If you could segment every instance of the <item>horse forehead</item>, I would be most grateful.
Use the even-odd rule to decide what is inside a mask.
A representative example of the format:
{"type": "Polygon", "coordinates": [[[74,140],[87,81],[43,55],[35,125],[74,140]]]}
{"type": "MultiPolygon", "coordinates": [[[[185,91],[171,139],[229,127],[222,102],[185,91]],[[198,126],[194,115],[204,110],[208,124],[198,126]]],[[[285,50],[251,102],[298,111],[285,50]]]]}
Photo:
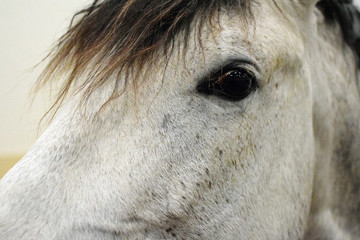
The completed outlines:
{"type": "MultiPolygon", "coordinates": [[[[243,57],[252,59],[259,62],[260,65],[277,65],[282,61],[287,61],[290,59],[299,59],[304,51],[304,44],[298,28],[295,23],[296,19],[286,19],[284,15],[273,5],[272,1],[264,1],[261,5],[255,8],[253,12],[254,16],[253,20],[246,20],[243,16],[230,11],[220,11],[218,18],[219,24],[205,25],[201,30],[200,45],[196,33],[199,29],[194,29],[188,45],[186,45],[187,49],[182,48],[186,53],[186,61],[178,62],[179,58],[178,56],[184,53],[179,51],[174,58],[176,61],[169,60],[178,69],[182,66],[186,66],[187,70],[195,68],[194,74],[201,72],[200,68],[207,69],[221,65],[227,60],[234,58],[234,59],[243,57]],[[191,66],[187,63],[191,62],[191,66]]],[[[183,44],[180,37],[179,42],[181,48],[183,44]]]]}

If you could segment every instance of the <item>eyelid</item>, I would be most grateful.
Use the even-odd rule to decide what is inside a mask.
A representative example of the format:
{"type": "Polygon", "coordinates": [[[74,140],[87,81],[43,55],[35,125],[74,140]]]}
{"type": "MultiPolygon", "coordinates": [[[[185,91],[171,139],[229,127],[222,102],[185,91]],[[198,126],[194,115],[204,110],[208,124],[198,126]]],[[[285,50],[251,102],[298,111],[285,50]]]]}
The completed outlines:
{"type": "Polygon", "coordinates": [[[247,58],[242,58],[240,59],[231,59],[227,61],[224,65],[227,66],[231,66],[232,64],[235,68],[236,66],[241,67],[247,66],[253,68],[255,68],[253,69],[260,73],[261,71],[259,66],[253,61],[247,58]]]}
{"type": "MultiPolygon", "coordinates": [[[[253,75],[256,81],[258,81],[261,79],[261,75],[260,68],[254,63],[250,61],[242,61],[244,60],[237,62],[233,62],[229,64],[228,64],[221,68],[221,73],[224,74],[229,71],[236,70],[244,70],[248,72],[249,74],[253,75]]],[[[211,75],[213,76],[217,73],[215,72],[214,71],[211,75]]]]}
{"type": "Polygon", "coordinates": [[[206,75],[200,78],[203,80],[210,76],[213,77],[222,73],[226,73],[226,71],[236,70],[243,70],[247,71],[254,76],[257,81],[258,81],[262,78],[261,69],[257,63],[253,60],[245,56],[244,57],[238,58],[230,58],[225,61],[218,63],[205,74],[206,75]],[[221,68],[218,67],[221,66],[221,68]]]}

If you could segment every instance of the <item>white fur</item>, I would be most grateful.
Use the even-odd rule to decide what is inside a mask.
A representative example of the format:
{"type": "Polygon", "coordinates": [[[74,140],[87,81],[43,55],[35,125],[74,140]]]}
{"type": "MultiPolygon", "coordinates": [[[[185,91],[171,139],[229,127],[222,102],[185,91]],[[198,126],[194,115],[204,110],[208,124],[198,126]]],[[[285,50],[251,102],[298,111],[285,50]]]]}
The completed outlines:
{"type": "MultiPolygon", "coordinates": [[[[220,13],[221,29],[212,32],[207,25],[202,30],[203,49],[196,42],[196,37],[190,39],[185,61],[175,50],[166,69],[162,58],[155,64],[152,73],[142,77],[147,79],[135,95],[130,86],[122,97],[114,100],[98,115],[94,115],[110,94],[114,80],[109,78],[108,85],[94,93],[87,103],[84,111],[77,109],[78,95],[69,101],[29,152],[0,182],[0,239],[176,239],[360,239],[359,217],[355,210],[359,205],[359,195],[350,188],[359,178],[359,137],[360,101],[355,79],[355,64],[351,52],[343,43],[339,29],[326,26],[321,16],[314,7],[308,9],[296,1],[279,2],[282,12],[269,0],[263,0],[253,9],[256,24],[245,24],[236,13],[220,13]],[[202,96],[195,89],[201,78],[209,74],[210,70],[231,59],[245,57],[259,65],[259,71],[248,66],[258,77],[260,88],[240,102],[230,102],[214,96],[202,96]],[[342,167],[345,157],[351,167],[342,167]],[[302,6],[304,14],[296,14],[302,6]]],[[[176,47],[183,48],[180,41],[176,47]]]]}
{"type": "Polygon", "coordinates": [[[359,9],[360,9],[360,0],[353,0],[353,4],[359,9]]]}

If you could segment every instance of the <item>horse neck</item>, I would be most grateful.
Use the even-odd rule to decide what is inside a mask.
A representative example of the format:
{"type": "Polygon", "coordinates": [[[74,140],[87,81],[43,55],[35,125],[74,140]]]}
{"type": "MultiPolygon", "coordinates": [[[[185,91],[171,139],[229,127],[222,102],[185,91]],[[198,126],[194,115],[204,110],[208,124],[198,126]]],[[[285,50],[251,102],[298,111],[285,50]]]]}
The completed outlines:
{"type": "Polygon", "coordinates": [[[313,92],[313,127],[316,146],[315,156],[313,196],[310,217],[309,236],[326,234],[325,238],[348,239],[351,235],[360,234],[360,217],[359,213],[360,205],[360,150],[359,146],[360,142],[360,108],[359,91],[356,84],[357,80],[356,66],[353,53],[343,41],[341,32],[338,26],[331,26],[327,24],[318,16],[317,40],[313,39],[309,46],[309,61],[312,67],[310,75],[313,92]],[[311,229],[321,229],[322,233],[314,233],[311,229]]]}

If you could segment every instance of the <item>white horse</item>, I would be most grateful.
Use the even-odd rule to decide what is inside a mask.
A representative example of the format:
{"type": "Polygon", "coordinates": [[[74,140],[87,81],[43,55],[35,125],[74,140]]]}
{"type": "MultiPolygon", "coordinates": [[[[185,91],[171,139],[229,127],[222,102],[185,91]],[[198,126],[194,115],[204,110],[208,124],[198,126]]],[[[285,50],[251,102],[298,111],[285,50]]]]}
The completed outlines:
{"type": "Polygon", "coordinates": [[[78,14],[73,25],[60,41],[43,76],[41,84],[57,78],[64,82],[53,109],[58,111],[49,127],[23,159],[2,178],[0,186],[0,239],[254,239],[360,239],[360,102],[357,84],[359,20],[358,13],[349,1],[317,0],[184,0],[162,1],[136,0],[96,0],[93,5],[78,14]]]}

